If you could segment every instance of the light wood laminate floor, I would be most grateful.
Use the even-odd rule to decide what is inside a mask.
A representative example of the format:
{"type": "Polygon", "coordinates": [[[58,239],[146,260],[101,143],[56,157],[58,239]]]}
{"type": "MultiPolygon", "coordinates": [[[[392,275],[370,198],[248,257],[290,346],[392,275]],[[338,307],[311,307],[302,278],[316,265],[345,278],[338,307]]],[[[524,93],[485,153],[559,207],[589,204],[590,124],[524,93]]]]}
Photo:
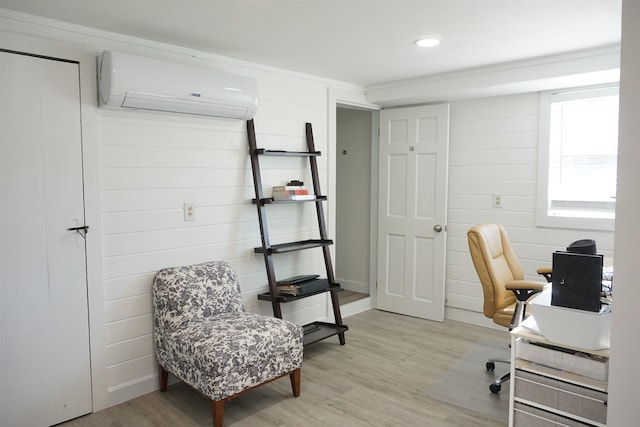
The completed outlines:
{"type": "MultiPolygon", "coordinates": [[[[337,337],[306,346],[302,374],[301,397],[292,398],[289,378],[283,378],[243,395],[227,404],[225,412],[225,427],[289,426],[294,427],[337,426],[353,427],[392,426],[472,426],[477,427],[504,426],[507,422],[456,406],[430,399],[427,394],[428,389],[479,339],[505,338],[504,332],[453,321],[435,322],[374,310],[370,310],[344,319],[350,329],[346,334],[346,346],[340,346],[337,337]]],[[[65,427],[136,427],[169,426],[191,427],[212,425],[209,401],[179,382],[172,385],[166,393],[154,392],[96,413],[61,424],[65,427]]],[[[478,360],[479,367],[484,367],[484,360],[478,360]]]]}
{"type": "Polygon", "coordinates": [[[368,297],[369,295],[362,293],[349,290],[344,290],[338,293],[338,297],[340,305],[345,305],[352,302],[368,297]]]}

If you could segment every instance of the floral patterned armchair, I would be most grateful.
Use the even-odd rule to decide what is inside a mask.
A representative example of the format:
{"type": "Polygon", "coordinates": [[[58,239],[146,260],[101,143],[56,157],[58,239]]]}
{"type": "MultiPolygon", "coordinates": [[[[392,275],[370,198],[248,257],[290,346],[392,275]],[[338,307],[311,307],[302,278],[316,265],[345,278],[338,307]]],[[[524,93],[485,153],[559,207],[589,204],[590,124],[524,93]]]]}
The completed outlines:
{"type": "Polygon", "coordinates": [[[155,353],[160,369],[160,391],[166,391],[169,372],[210,399],[214,427],[222,427],[225,402],[255,387],[285,376],[290,376],[294,396],[300,396],[300,376],[303,353],[303,333],[301,327],[282,319],[245,312],[240,293],[239,284],[236,274],[226,262],[216,261],[195,265],[163,269],[157,273],[153,284],[154,332],[155,353]]]}

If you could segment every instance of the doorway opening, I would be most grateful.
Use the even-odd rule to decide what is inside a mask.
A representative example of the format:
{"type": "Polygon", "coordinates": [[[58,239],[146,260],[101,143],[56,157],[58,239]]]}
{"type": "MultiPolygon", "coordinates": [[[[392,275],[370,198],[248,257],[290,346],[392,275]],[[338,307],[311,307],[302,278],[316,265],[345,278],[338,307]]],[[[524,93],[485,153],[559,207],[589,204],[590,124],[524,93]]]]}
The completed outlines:
{"type": "Polygon", "coordinates": [[[372,208],[376,203],[374,190],[377,186],[377,181],[372,181],[374,150],[372,142],[374,134],[377,138],[377,111],[373,111],[349,106],[338,105],[336,109],[336,228],[335,232],[336,248],[336,263],[335,274],[344,291],[339,293],[340,304],[343,305],[366,298],[370,296],[372,279],[375,280],[375,269],[372,270],[372,249],[376,246],[372,239],[371,231],[375,224],[372,217],[372,208]]]}

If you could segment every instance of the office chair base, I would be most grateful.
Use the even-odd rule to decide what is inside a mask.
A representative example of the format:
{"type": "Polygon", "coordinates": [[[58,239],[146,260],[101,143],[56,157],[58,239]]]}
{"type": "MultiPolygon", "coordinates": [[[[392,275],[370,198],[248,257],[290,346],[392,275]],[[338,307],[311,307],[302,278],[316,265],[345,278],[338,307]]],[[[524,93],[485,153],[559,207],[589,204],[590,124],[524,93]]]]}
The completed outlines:
{"type": "Polygon", "coordinates": [[[487,370],[493,372],[495,369],[495,363],[504,363],[509,364],[511,360],[503,359],[499,359],[493,358],[488,360],[485,365],[487,370]]]}
{"type": "Polygon", "coordinates": [[[495,394],[499,393],[501,391],[501,387],[503,383],[504,383],[510,379],[510,372],[508,372],[504,374],[499,378],[492,383],[491,383],[489,387],[491,392],[495,394]]]}

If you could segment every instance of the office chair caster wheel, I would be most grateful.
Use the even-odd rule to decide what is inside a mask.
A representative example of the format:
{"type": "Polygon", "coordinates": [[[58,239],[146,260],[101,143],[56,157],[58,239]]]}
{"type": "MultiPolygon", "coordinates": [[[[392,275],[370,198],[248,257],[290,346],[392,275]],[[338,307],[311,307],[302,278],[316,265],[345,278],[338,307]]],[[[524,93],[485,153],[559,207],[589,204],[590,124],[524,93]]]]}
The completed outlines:
{"type": "Polygon", "coordinates": [[[495,394],[499,393],[501,390],[501,385],[499,384],[491,383],[489,389],[490,387],[490,391],[495,394]]]}
{"type": "Polygon", "coordinates": [[[495,369],[495,363],[493,362],[486,362],[486,367],[487,371],[494,371],[495,369]]]}

